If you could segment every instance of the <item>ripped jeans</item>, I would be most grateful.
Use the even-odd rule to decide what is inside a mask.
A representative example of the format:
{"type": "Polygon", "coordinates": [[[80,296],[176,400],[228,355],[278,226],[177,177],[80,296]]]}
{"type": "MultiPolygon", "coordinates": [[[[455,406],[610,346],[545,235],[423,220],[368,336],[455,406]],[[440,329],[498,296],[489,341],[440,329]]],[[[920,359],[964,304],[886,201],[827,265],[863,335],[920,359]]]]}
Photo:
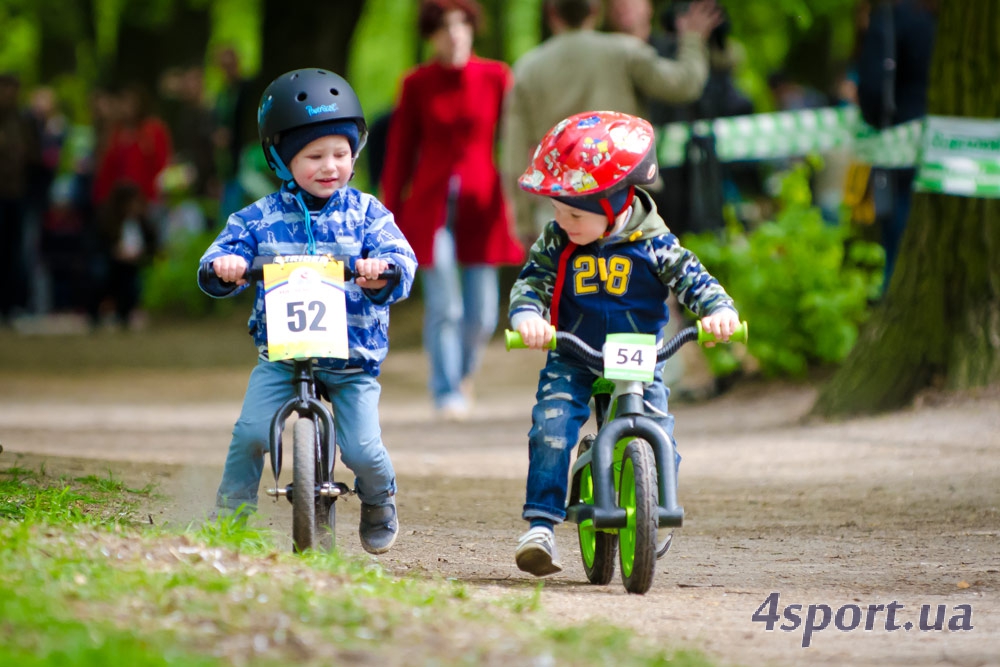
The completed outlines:
{"type": "MultiPolygon", "coordinates": [[[[598,376],[590,369],[566,355],[550,352],[545,367],[541,370],[529,438],[529,465],[525,502],[522,515],[523,519],[544,518],[560,524],[564,519],[572,452],[577,443],[580,430],[590,417],[589,402],[593,383],[598,376]]],[[[667,410],[669,390],[662,382],[663,363],[656,366],[655,381],[645,387],[644,400],[664,415],[655,419],[673,440],[674,417],[667,410]]],[[[680,462],[677,454],[675,464],[680,462]]]]}

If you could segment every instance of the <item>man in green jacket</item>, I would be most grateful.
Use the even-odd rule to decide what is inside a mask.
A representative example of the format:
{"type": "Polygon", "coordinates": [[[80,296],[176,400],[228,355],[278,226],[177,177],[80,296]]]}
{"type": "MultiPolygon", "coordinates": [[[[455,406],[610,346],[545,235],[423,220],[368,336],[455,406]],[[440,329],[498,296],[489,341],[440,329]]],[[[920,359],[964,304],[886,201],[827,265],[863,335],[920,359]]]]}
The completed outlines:
{"type": "Polygon", "coordinates": [[[643,117],[649,116],[642,99],[676,103],[691,102],[700,97],[708,75],[708,57],[706,39],[722,17],[714,2],[696,2],[677,20],[679,41],[676,60],[660,57],[652,46],[631,35],[597,32],[601,9],[601,0],[545,0],[544,9],[552,37],[520,58],[514,65],[514,85],[506,100],[501,133],[503,150],[501,167],[514,204],[519,234],[531,245],[545,221],[551,220],[551,211],[536,207],[536,202],[517,189],[516,180],[530,160],[538,142],[556,122],[575,113],[591,110],[617,111],[643,117]]]}

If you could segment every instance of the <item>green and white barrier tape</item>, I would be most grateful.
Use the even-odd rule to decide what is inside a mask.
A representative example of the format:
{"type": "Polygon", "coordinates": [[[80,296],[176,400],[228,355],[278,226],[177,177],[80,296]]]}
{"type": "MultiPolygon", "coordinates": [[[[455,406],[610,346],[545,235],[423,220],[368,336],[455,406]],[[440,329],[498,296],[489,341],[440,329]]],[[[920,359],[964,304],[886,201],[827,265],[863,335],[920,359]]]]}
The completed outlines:
{"type": "Polygon", "coordinates": [[[726,162],[792,158],[844,148],[851,149],[855,160],[884,168],[919,167],[915,188],[932,192],[979,197],[1000,197],[1000,121],[932,116],[879,131],[864,123],[856,106],[846,106],[748,115],[687,123],[671,123],[660,128],[658,153],[661,166],[676,166],[684,163],[684,151],[692,131],[700,135],[714,133],[719,160],[726,162]]]}

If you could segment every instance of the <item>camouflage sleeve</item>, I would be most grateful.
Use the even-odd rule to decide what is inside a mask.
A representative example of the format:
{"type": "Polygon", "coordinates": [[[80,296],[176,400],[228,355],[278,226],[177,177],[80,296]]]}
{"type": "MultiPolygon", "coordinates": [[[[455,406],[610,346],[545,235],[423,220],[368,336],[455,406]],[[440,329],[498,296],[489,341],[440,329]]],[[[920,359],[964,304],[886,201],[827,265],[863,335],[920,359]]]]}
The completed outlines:
{"type": "Polygon", "coordinates": [[[520,313],[535,313],[543,318],[547,318],[557,274],[559,256],[567,242],[565,237],[554,223],[549,223],[529,250],[528,260],[521,271],[511,290],[509,312],[511,318],[520,313]]]}
{"type": "Polygon", "coordinates": [[[700,317],[706,316],[721,308],[735,309],[733,300],[719,283],[704,267],[694,253],[680,245],[675,235],[668,234],[655,238],[653,250],[656,258],[660,279],[677,297],[679,302],[700,317]]]}

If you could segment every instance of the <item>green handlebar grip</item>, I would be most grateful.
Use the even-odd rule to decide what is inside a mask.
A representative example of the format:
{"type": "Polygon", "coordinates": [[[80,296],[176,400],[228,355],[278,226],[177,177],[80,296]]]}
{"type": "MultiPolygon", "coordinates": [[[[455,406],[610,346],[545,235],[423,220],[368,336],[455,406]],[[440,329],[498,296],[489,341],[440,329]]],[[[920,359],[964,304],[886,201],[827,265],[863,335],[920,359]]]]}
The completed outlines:
{"type": "MultiPolygon", "coordinates": [[[[746,343],[748,340],[748,332],[749,326],[747,321],[742,321],[730,336],[729,343],[737,342],[746,343]]],[[[698,341],[699,345],[709,342],[718,342],[713,334],[703,330],[701,320],[697,321],[698,337],[698,341]]]]}
{"type": "MultiPolygon", "coordinates": [[[[521,335],[518,331],[514,331],[507,329],[505,332],[505,340],[506,350],[519,349],[527,349],[527,348],[522,339],[521,335]]],[[[556,338],[554,330],[553,335],[546,348],[553,350],[556,348],[556,338]]]]}

